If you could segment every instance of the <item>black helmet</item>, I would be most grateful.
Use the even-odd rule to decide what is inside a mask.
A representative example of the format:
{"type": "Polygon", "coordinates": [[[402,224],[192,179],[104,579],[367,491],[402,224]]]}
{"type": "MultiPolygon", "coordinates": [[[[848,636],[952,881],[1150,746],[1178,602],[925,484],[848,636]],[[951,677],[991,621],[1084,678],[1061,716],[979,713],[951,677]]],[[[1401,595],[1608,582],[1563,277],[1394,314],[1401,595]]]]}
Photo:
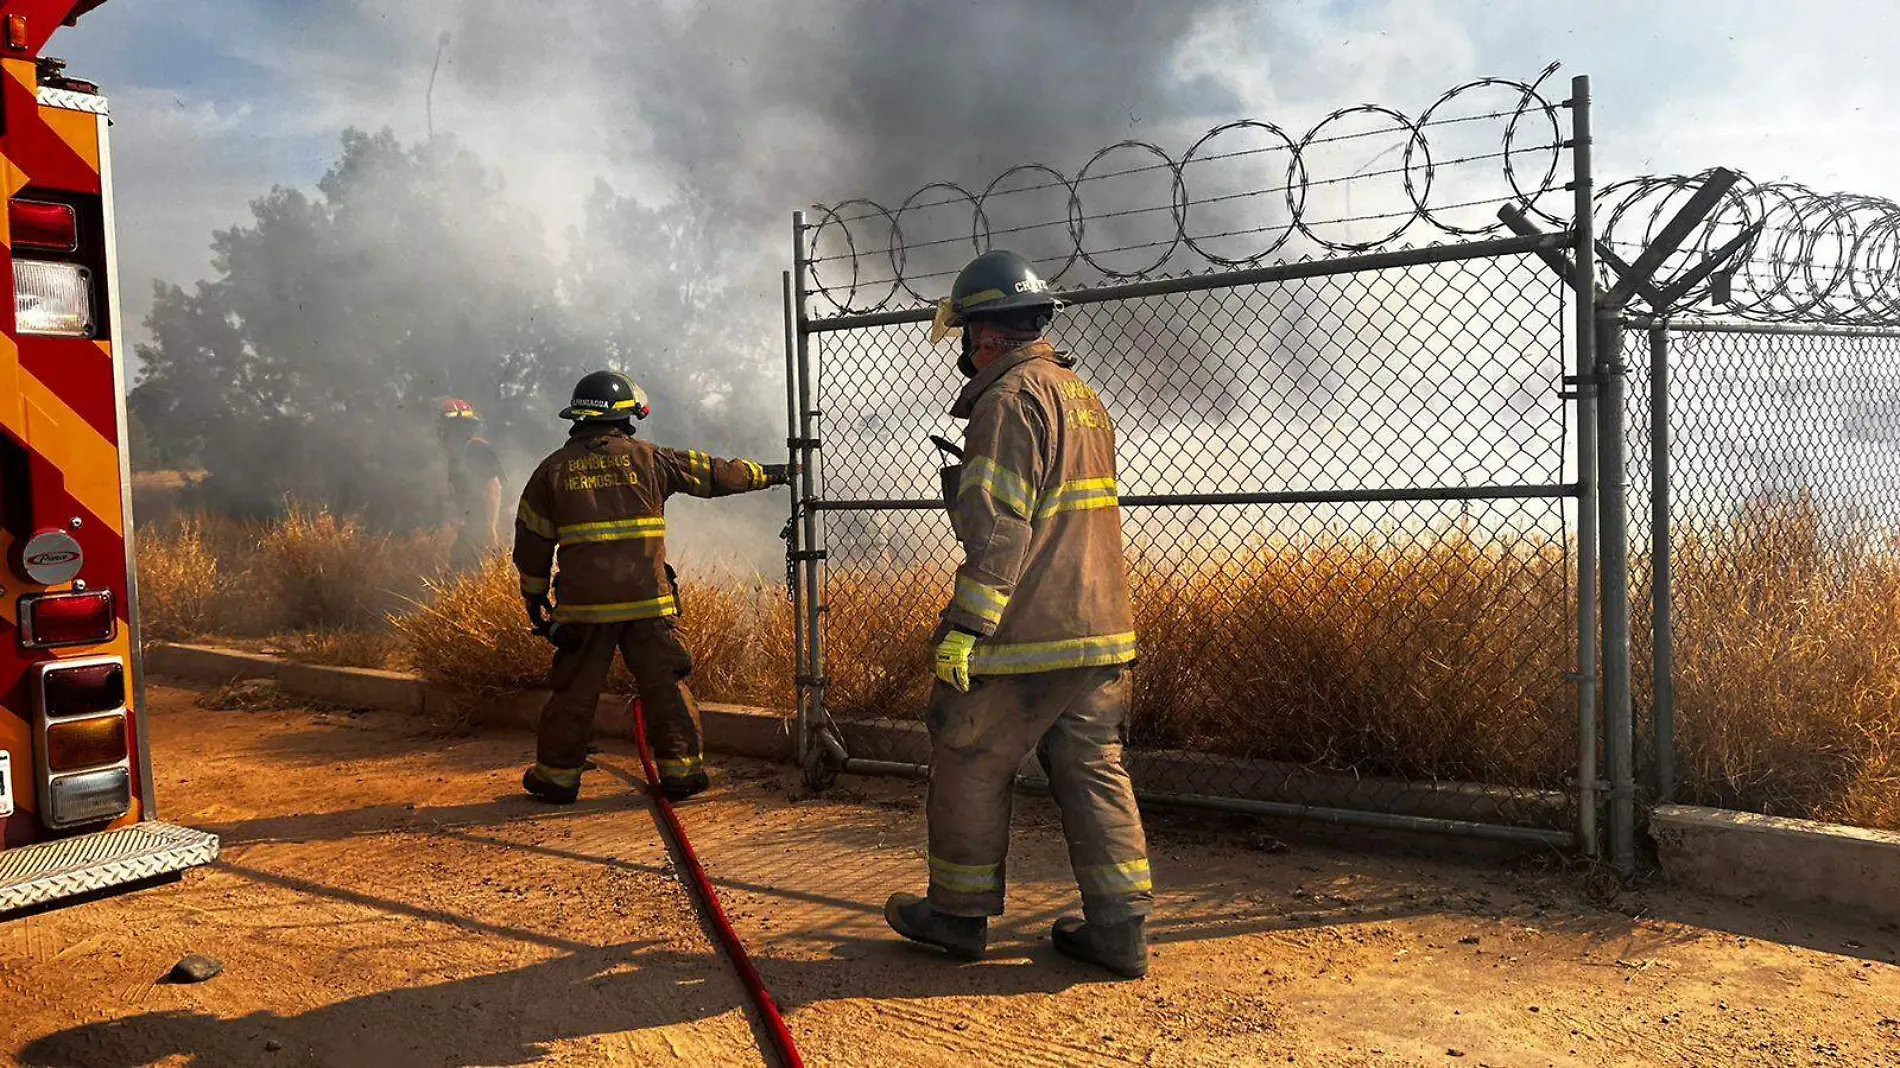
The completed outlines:
{"type": "Polygon", "coordinates": [[[950,297],[940,307],[938,322],[944,328],[959,327],[972,318],[986,318],[998,315],[1043,310],[1052,313],[1062,305],[1049,291],[1048,285],[1028,259],[1016,253],[998,249],[979,255],[960,271],[953,285],[950,297]]]}
{"type": "Polygon", "coordinates": [[[577,421],[608,421],[646,418],[650,413],[645,393],[626,375],[619,372],[603,370],[587,374],[575,386],[569,406],[560,413],[562,418],[577,421]]]}

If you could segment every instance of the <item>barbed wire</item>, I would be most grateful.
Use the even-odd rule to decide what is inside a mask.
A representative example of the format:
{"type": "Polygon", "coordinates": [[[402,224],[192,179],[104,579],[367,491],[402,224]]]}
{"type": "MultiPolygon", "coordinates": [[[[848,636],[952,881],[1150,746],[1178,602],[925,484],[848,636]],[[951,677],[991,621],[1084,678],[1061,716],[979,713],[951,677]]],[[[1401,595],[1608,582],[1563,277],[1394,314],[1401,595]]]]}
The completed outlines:
{"type": "Polygon", "coordinates": [[[1179,268],[1184,255],[1215,268],[1257,267],[1301,245],[1335,254],[1381,249],[1426,231],[1463,238],[1498,234],[1503,226],[1491,212],[1454,220],[1452,212],[1508,203],[1557,226],[1566,221],[1543,210],[1543,199],[1561,186],[1558,175],[1567,138],[1555,104],[1542,95],[1541,86],[1559,67],[1553,62],[1529,82],[1498,78],[1475,79],[1447,90],[1415,117],[1382,105],[1364,104],[1334,110],[1296,137],[1274,123],[1249,118],[1212,128],[1177,158],[1153,143],[1129,139],[1098,150],[1072,177],[1047,163],[1022,163],[1002,171],[979,192],[955,183],[937,182],[918,187],[895,208],[862,197],[814,207],[808,226],[811,253],[803,266],[808,289],[843,315],[876,312],[906,301],[927,302],[941,295],[954,271],[912,265],[912,254],[967,244],[973,256],[989,249],[997,237],[1043,231],[1066,232],[1068,247],[1036,260],[1051,283],[1084,281],[1070,276],[1080,264],[1111,282],[1149,279],[1179,268]],[[1284,156],[1282,180],[1258,188],[1197,193],[1198,169],[1223,160],[1284,156]],[[1349,191],[1356,183],[1398,179],[1397,207],[1363,212],[1315,210],[1319,191],[1349,191]],[[1504,124],[1499,149],[1435,158],[1427,132],[1488,121],[1504,124]],[[1308,168],[1317,147],[1383,137],[1391,144],[1352,174],[1314,176],[1308,168]],[[1063,215],[992,228],[991,216],[1005,199],[1053,190],[1067,199],[1063,215]],[[1147,201],[1091,205],[1105,180],[1156,174],[1168,181],[1167,193],[1147,201]],[[1446,168],[1495,163],[1504,185],[1493,197],[1475,198],[1467,186],[1447,197],[1445,183],[1433,184],[1446,168]],[[1090,247],[1089,226],[1139,219],[1158,223],[1144,241],[1110,232],[1109,247],[1090,247]],[[1197,227],[1195,213],[1253,205],[1280,216],[1272,220],[1227,218],[1197,227]],[[966,207],[969,221],[926,234],[921,212],[966,207]],[[1456,112],[1483,90],[1508,92],[1516,103],[1456,112]],[[1247,249],[1216,248],[1215,241],[1243,237],[1258,239],[1247,249]],[[1266,139],[1266,144],[1234,149],[1233,142],[1244,134],[1266,139]],[[1110,263],[1110,255],[1142,252],[1137,265],[1110,263]],[[1350,224],[1377,224],[1370,237],[1355,237],[1350,224]],[[1398,161],[1369,169],[1396,151],[1398,161]]]}
{"type": "MultiPolygon", "coordinates": [[[[1656,275],[1656,287],[1664,289],[1712,252],[1758,227],[1724,268],[1685,291],[1670,307],[1648,309],[1658,315],[1725,316],[1760,322],[1788,322],[1851,326],[1890,326],[1900,322],[1900,205],[1889,199],[1858,194],[1823,193],[1797,183],[1780,181],[1757,183],[1743,177],[1656,275]]],[[[1597,195],[1598,233],[1612,248],[1641,252],[1682,203],[1708,181],[1712,172],[1689,175],[1645,176],[1605,185],[1597,195]]]]}

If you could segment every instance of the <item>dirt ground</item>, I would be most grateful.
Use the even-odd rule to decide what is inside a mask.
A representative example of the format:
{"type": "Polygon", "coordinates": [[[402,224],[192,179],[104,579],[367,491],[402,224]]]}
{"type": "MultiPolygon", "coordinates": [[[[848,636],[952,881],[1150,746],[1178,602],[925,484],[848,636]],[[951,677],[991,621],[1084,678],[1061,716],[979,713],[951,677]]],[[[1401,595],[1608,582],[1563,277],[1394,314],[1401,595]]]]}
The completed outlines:
{"type": "MultiPolygon", "coordinates": [[[[848,779],[823,800],[799,800],[794,777],[778,767],[724,760],[716,793],[681,814],[813,1065],[1800,1065],[1900,1065],[1900,932],[1715,904],[1657,888],[1600,899],[1588,878],[1549,856],[1484,854],[1438,842],[1157,816],[1152,827],[1160,906],[1154,975],[1140,983],[1109,982],[1053,956],[1045,930],[1071,902],[1053,809],[1036,797],[1019,805],[1012,902],[989,961],[963,966],[892,940],[879,911],[890,889],[922,887],[920,788],[912,783],[848,779]]],[[[415,719],[380,713],[203,710],[192,692],[159,687],[152,692],[162,814],[223,835],[224,860],[175,884],[0,923],[0,1055],[28,1065],[763,1064],[741,989],[701,928],[637,789],[631,747],[608,745],[577,806],[549,810],[516,795],[517,775],[532,746],[526,734],[446,735],[415,719]],[[222,959],[225,974],[196,987],[159,982],[174,960],[193,951],[222,959]]]]}

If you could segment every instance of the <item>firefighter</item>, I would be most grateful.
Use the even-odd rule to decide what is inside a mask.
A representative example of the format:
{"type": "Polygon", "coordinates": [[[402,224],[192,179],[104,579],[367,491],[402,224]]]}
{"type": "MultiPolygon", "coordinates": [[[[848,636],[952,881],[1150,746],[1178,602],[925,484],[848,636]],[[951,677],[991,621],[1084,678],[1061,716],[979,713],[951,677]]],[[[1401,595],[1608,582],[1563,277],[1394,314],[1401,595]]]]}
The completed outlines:
{"type": "Polygon", "coordinates": [[[449,500],[453,538],[450,551],[450,567],[455,573],[474,569],[488,553],[498,547],[504,473],[499,459],[491,444],[479,435],[481,420],[474,408],[461,398],[445,398],[438,406],[437,432],[447,455],[449,500]]]}
{"type": "Polygon", "coordinates": [[[1136,646],[1120,523],[1113,424],[1100,400],[1042,335],[1061,306],[1026,258],[999,249],[980,256],[961,271],[939,311],[933,341],[961,329],[959,370],[969,379],[950,411],[967,422],[962,461],[945,480],[951,522],[965,554],[935,636],[936,679],[926,717],[932,747],[927,800],[929,895],[895,894],[886,905],[886,919],[899,934],[970,960],[986,950],[988,917],[1002,914],[1013,780],[1024,757],[1037,751],[1059,808],[1085,916],[1058,919],[1051,934],[1059,952],[1130,978],[1145,975],[1149,963],[1143,926],[1153,898],[1143,827],[1122,758],[1136,646]]]}
{"type": "Polygon", "coordinates": [[[536,763],[523,774],[523,786],[531,795],[560,805],[576,800],[599,696],[617,650],[636,681],[665,796],[680,801],[709,786],[702,750],[699,712],[686,681],[692,661],[679,636],[677,592],[665,556],[664,501],[676,492],[710,499],[789,483],[794,469],[655,446],[634,437],[633,421],[650,415],[643,391],[625,374],[601,370],[581,378],[562,417],[574,423],[567,443],[541,463],[523,490],[516,517],[513,557],[530,623],[558,646],[549,678],[552,692],[540,718],[536,763]],[[550,575],[558,553],[559,574],[551,589],[550,575]]]}

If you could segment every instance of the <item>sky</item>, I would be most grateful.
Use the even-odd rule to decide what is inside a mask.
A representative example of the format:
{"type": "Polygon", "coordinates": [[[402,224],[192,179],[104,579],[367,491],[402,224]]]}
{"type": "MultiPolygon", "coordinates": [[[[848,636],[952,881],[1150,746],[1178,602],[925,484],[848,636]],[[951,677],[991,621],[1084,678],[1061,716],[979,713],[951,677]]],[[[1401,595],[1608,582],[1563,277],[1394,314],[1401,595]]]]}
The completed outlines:
{"type": "Polygon", "coordinates": [[[1349,0],[1272,3],[1048,0],[1034,5],[964,0],[793,0],[766,6],[727,0],[540,5],[487,0],[113,0],[55,38],[52,50],[112,97],[124,299],[134,341],[155,280],[188,283],[207,273],[211,232],[246,219],[248,203],[274,184],[309,186],[333,160],[343,127],[390,128],[406,140],[453,132],[506,178],[512,195],[557,235],[579,222],[579,201],[600,180],[622,193],[662,202],[684,186],[706,187],[734,208],[731,239],[756,247],[745,289],[761,303],[775,302],[790,210],[865,193],[898,199],[921,175],[987,176],[1020,159],[1044,159],[1073,171],[1091,147],[1134,137],[1182,150],[1187,132],[1243,117],[1304,129],[1333,108],[1371,100],[1415,112],[1447,86],[1485,74],[1530,80],[1549,61],[1593,77],[1599,179],[1731,165],[1759,179],[1788,178],[1818,187],[1900,197],[1900,8],[1838,0],[1800,3],[1686,0],[1553,5],[1522,0],[1349,0]]]}

